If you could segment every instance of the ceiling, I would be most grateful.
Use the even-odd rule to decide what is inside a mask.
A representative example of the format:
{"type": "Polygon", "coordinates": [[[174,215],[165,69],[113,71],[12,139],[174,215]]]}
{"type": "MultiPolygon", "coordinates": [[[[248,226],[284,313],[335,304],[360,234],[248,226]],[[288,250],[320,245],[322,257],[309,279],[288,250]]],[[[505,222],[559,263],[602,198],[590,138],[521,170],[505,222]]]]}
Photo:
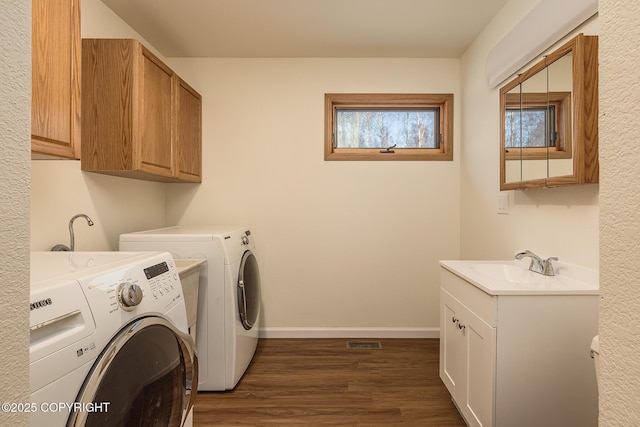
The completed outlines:
{"type": "Polygon", "coordinates": [[[166,57],[397,57],[420,58],[458,58],[508,0],[179,0],[101,0],[166,57]]]}

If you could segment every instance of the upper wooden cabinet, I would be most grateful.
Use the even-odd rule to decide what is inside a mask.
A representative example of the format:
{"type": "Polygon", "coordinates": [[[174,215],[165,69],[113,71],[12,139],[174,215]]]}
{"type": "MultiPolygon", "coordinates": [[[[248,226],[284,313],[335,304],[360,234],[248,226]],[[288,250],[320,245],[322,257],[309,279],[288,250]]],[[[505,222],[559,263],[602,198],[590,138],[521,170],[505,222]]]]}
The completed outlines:
{"type": "Polygon", "coordinates": [[[32,117],[31,146],[32,158],[63,158],[78,159],[80,154],[80,54],[80,11],[79,0],[32,0],[32,117]]]}
{"type": "Polygon", "coordinates": [[[201,182],[201,96],[181,79],[157,57],[135,39],[82,39],[82,65],[83,69],[82,90],[82,170],[140,179],[167,182],[201,182]]]}
{"type": "Polygon", "coordinates": [[[598,37],[580,34],[547,56],[500,89],[501,116],[500,189],[505,190],[597,183],[599,174],[598,149],[598,37]]]}

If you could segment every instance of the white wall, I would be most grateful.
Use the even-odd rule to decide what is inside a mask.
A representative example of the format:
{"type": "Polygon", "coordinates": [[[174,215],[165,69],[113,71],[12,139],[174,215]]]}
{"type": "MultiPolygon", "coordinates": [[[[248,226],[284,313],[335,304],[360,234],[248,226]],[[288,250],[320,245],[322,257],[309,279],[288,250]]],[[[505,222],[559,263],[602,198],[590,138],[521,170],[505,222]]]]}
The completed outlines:
{"type": "Polygon", "coordinates": [[[167,197],[167,222],[183,224],[248,224],[256,235],[263,288],[264,324],[268,332],[302,330],[306,335],[364,328],[381,332],[389,327],[392,333],[423,335],[438,328],[438,260],[459,256],[460,61],[456,60],[364,59],[174,59],[169,64],[195,86],[203,96],[203,183],[199,186],[170,185],[167,197]],[[324,92],[454,93],[454,162],[328,162],[323,160],[324,92]]]}
{"type": "Polygon", "coordinates": [[[640,65],[640,53],[637,47],[640,43],[640,2],[634,1],[599,0],[602,31],[600,41],[600,175],[600,245],[601,259],[600,270],[601,304],[600,327],[602,368],[600,378],[600,426],[640,426],[640,264],[637,257],[640,246],[640,153],[638,142],[640,138],[640,80],[638,72],[640,65]]]}
{"type": "MultiPolygon", "coordinates": [[[[30,116],[31,94],[31,19],[31,2],[4,2],[0,16],[0,104],[0,181],[1,185],[0,232],[0,249],[2,265],[0,272],[1,295],[0,302],[0,340],[2,347],[0,354],[0,402],[29,402],[28,362],[29,330],[28,326],[29,280],[29,206],[30,116]]],[[[0,426],[27,426],[29,418],[27,413],[9,413],[0,410],[0,426]]]]}
{"type": "MultiPolygon", "coordinates": [[[[80,161],[64,160],[32,160],[31,165],[31,250],[48,250],[57,243],[69,244],[68,221],[76,213],[87,213],[96,223],[90,229],[84,220],[80,219],[74,223],[76,250],[118,250],[118,235],[125,232],[165,226],[165,184],[142,181],[84,172],[80,171],[80,161]]],[[[82,37],[132,37],[144,41],[134,30],[125,23],[99,0],[82,0],[81,5],[82,37]]]]}
{"type": "MultiPolygon", "coordinates": [[[[485,66],[488,53],[534,5],[536,1],[510,1],[493,20],[462,57],[462,87],[461,208],[461,259],[511,259],[518,249],[529,249],[544,257],[557,256],[562,260],[598,268],[598,184],[590,185],[508,192],[510,211],[508,215],[497,214],[497,200],[499,193],[499,146],[500,142],[499,123],[499,88],[491,89],[486,79],[485,66]]],[[[573,33],[598,34],[598,18],[593,18],[573,33]]],[[[560,46],[570,35],[555,45],[560,46]]]]}

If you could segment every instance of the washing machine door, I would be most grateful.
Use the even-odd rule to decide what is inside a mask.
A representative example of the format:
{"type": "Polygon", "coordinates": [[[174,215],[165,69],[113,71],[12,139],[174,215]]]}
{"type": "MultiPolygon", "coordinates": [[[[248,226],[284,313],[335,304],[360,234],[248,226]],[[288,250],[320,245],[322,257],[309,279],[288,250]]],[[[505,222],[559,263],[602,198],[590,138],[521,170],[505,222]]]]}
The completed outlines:
{"type": "Polygon", "coordinates": [[[258,265],[256,258],[250,250],[244,252],[240,265],[238,280],[238,305],[241,323],[246,330],[250,330],[255,323],[259,314],[260,306],[260,277],[258,265]]]}
{"type": "Polygon", "coordinates": [[[125,327],[114,337],[96,361],[79,394],[76,403],[83,410],[73,411],[66,426],[105,427],[143,426],[176,427],[182,426],[187,415],[193,405],[197,390],[197,361],[192,338],[177,329],[167,320],[158,316],[139,318],[125,327]]]}

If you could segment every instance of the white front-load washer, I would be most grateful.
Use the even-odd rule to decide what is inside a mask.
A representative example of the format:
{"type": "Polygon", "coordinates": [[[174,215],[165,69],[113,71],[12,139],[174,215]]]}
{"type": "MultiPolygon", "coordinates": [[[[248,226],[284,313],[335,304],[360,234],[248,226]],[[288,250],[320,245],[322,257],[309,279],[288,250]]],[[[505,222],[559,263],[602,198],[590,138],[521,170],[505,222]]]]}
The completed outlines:
{"type": "Polygon", "coordinates": [[[31,252],[30,316],[30,421],[32,427],[95,426],[183,426],[189,417],[197,391],[197,360],[192,338],[187,334],[186,310],[179,277],[170,253],[84,252],[31,252]]]}
{"type": "Polygon", "coordinates": [[[177,226],[120,235],[120,250],[132,251],[145,250],[168,251],[176,258],[198,258],[208,260],[200,274],[198,311],[196,329],[196,343],[199,361],[199,390],[220,391],[234,389],[249,365],[257,348],[260,320],[260,275],[256,258],[254,237],[247,227],[225,226],[177,226]]]}

